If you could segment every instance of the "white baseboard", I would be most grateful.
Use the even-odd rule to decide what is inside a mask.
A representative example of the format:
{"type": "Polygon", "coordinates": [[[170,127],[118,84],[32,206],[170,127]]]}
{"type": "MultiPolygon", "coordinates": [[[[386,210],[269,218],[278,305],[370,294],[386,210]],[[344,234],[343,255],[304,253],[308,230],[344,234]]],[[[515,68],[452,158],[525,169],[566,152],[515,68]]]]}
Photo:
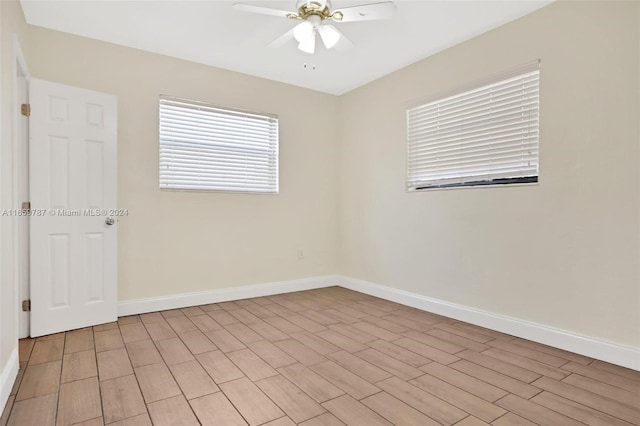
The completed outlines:
{"type": "Polygon", "coordinates": [[[17,343],[16,346],[12,352],[6,365],[0,373],[0,416],[5,407],[18,374],[19,363],[18,348],[17,343]]]}
{"type": "Polygon", "coordinates": [[[234,287],[200,292],[187,293],[141,299],[122,301],[118,303],[118,316],[124,316],[192,306],[251,298],[327,287],[332,286],[338,281],[336,276],[322,276],[316,277],[234,287]]]}
{"type": "Polygon", "coordinates": [[[308,278],[227,288],[198,292],[172,295],[142,299],[121,301],[118,305],[118,315],[123,316],[236,300],[335,286],[339,286],[426,311],[456,319],[480,326],[608,362],[636,370],[640,370],[640,349],[607,341],[552,327],[441,300],[345,276],[322,276],[308,278]]]}
{"type": "Polygon", "coordinates": [[[419,309],[459,320],[551,346],[608,362],[636,370],[640,370],[640,348],[623,345],[519,319],[477,309],[381,285],[358,279],[347,277],[339,277],[334,284],[353,290],[419,309]]]}

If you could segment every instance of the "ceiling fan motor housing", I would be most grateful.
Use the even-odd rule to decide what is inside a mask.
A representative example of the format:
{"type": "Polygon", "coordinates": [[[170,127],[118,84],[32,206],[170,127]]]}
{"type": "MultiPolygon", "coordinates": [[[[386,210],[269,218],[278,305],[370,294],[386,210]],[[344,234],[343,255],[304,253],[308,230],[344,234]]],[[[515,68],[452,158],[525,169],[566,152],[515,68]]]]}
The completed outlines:
{"type": "Polygon", "coordinates": [[[338,21],[342,20],[342,12],[331,13],[331,4],[329,0],[316,0],[312,1],[306,0],[299,0],[296,5],[299,14],[292,14],[288,15],[288,18],[306,20],[312,16],[318,16],[322,20],[332,19],[333,20],[338,21]]]}

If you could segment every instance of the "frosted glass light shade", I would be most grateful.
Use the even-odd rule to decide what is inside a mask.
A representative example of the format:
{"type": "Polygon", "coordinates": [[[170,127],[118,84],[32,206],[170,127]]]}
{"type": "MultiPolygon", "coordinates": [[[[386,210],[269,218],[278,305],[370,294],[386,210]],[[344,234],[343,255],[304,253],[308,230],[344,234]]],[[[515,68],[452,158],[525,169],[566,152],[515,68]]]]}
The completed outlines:
{"type": "Polygon", "coordinates": [[[334,27],[329,25],[323,25],[317,30],[320,34],[322,40],[327,49],[330,49],[336,45],[340,39],[341,35],[339,31],[334,27]]]}
{"type": "Polygon", "coordinates": [[[303,21],[294,28],[293,34],[295,39],[300,43],[311,38],[314,31],[314,27],[312,23],[308,21],[303,21]]]}

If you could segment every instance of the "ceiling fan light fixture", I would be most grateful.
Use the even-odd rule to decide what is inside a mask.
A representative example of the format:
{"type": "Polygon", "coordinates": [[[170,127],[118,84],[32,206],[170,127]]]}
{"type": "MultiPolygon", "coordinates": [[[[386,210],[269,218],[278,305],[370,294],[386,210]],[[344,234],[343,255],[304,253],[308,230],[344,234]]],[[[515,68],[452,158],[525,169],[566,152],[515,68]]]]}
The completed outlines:
{"type": "Polygon", "coordinates": [[[303,21],[294,28],[293,34],[295,39],[300,43],[307,40],[312,36],[314,31],[314,27],[312,23],[308,21],[303,21]]]}
{"type": "Polygon", "coordinates": [[[315,51],[315,42],[316,42],[315,38],[315,33],[312,32],[311,36],[304,40],[300,41],[298,45],[298,49],[306,53],[313,54],[315,51]]]}
{"type": "Polygon", "coordinates": [[[331,49],[337,44],[341,37],[341,33],[336,29],[332,26],[328,25],[322,25],[318,30],[319,33],[324,44],[327,49],[331,49]]]}

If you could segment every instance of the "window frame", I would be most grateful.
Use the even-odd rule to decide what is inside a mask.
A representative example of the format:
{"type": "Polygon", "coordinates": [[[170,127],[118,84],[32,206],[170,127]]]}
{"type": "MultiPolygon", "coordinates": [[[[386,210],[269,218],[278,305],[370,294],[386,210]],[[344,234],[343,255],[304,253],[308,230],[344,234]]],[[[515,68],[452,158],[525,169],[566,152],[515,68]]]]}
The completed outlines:
{"type": "Polygon", "coordinates": [[[422,192],[426,191],[448,189],[481,188],[513,186],[527,186],[538,185],[540,181],[540,78],[541,60],[535,60],[503,72],[486,77],[452,90],[447,90],[412,103],[406,106],[405,116],[406,122],[405,147],[406,151],[405,178],[405,192],[422,192]],[[411,185],[410,176],[410,163],[411,159],[409,133],[409,114],[411,110],[461,95],[514,78],[528,74],[537,72],[537,110],[536,176],[499,177],[489,180],[475,179],[471,175],[468,180],[462,182],[436,183],[421,185],[411,185]]]}
{"type": "Polygon", "coordinates": [[[161,94],[158,101],[158,188],[162,191],[215,193],[238,194],[273,195],[278,195],[280,191],[280,137],[279,118],[278,114],[251,111],[237,108],[228,107],[224,107],[202,101],[161,94]],[[195,109],[199,107],[210,110],[217,111],[223,114],[236,115],[234,116],[243,115],[259,117],[266,120],[275,120],[275,156],[273,165],[275,176],[271,190],[240,189],[230,188],[226,189],[222,188],[187,187],[183,188],[162,185],[162,141],[161,128],[162,124],[161,109],[163,101],[183,103],[195,109]]]}

